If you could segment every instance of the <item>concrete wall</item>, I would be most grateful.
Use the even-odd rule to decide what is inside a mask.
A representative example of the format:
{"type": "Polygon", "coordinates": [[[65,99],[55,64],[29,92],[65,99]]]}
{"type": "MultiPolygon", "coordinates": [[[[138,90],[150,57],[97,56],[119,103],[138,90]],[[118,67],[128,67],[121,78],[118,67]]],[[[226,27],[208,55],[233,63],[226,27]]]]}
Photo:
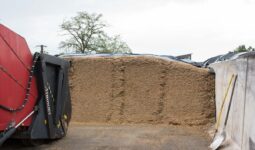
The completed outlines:
{"type": "MultiPolygon", "coordinates": [[[[244,150],[255,149],[255,88],[255,53],[251,52],[253,53],[248,53],[238,57],[237,59],[218,63],[213,64],[209,67],[213,68],[216,74],[216,112],[218,117],[219,115],[220,107],[232,74],[236,74],[238,76],[237,79],[233,97],[232,104],[230,111],[228,123],[226,128],[227,132],[227,137],[233,147],[235,144],[235,148],[230,149],[240,149],[244,150]]],[[[231,89],[226,100],[219,129],[220,131],[222,130],[229,102],[231,89]]]]}

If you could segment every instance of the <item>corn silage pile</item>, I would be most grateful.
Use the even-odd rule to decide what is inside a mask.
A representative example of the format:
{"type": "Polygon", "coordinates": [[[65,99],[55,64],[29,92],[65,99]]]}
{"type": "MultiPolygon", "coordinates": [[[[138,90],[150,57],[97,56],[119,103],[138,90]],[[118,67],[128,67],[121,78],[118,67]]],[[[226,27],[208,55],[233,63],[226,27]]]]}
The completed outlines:
{"type": "Polygon", "coordinates": [[[114,56],[110,57],[72,57],[68,58],[72,63],[70,71],[70,79],[71,94],[73,109],[72,121],[77,122],[91,123],[130,124],[138,123],[161,124],[186,125],[205,125],[211,122],[214,118],[215,111],[214,96],[214,75],[209,73],[207,69],[198,68],[194,66],[180,62],[173,61],[151,56],[114,56]]]}

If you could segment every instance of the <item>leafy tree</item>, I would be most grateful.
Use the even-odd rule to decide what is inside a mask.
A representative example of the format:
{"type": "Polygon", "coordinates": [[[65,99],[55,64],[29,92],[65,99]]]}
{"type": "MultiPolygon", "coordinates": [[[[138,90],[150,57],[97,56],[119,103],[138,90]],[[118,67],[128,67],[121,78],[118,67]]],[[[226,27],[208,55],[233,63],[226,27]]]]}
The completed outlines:
{"type": "Polygon", "coordinates": [[[241,45],[237,47],[234,51],[235,52],[244,52],[255,51],[255,48],[252,48],[250,45],[247,49],[245,45],[241,45]]]}
{"type": "Polygon", "coordinates": [[[112,37],[110,37],[105,34],[101,35],[100,35],[98,39],[97,39],[95,44],[93,45],[92,50],[96,51],[98,53],[114,53],[112,54],[121,53],[131,53],[131,51],[127,44],[124,42],[122,42],[119,35],[112,37]]]}
{"type": "Polygon", "coordinates": [[[250,51],[255,51],[255,48],[254,48],[250,46],[249,46],[247,50],[250,51]]]}
{"type": "Polygon", "coordinates": [[[60,48],[69,49],[75,50],[78,53],[86,53],[84,54],[91,53],[93,50],[97,53],[131,53],[131,50],[125,42],[121,41],[120,37],[118,36],[110,37],[105,33],[103,29],[107,26],[106,25],[102,20],[102,14],[90,14],[86,12],[78,12],[78,15],[74,17],[67,21],[65,21],[61,24],[61,28],[62,30],[68,38],[60,43],[60,48]]]}

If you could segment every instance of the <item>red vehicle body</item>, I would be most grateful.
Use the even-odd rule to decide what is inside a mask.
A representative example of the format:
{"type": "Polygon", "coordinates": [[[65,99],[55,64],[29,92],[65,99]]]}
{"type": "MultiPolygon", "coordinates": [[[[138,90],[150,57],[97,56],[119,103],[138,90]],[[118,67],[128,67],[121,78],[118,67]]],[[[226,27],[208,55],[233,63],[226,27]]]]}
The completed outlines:
{"type": "MultiPolygon", "coordinates": [[[[33,58],[28,46],[24,38],[12,31],[6,27],[0,24],[0,105],[10,108],[16,109],[21,105],[24,100],[26,92],[26,89],[29,77],[29,71],[32,65],[33,58]]],[[[15,121],[17,123],[21,121],[24,117],[32,111],[36,102],[38,95],[36,82],[34,77],[33,77],[31,89],[29,99],[23,110],[18,112],[13,113],[0,109],[0,132],[6,129],[11,121],[15,121]]],[[[31,123],[31,117],[25,121],[21,126],[29,126],[31,123]]]]}
{"type": "Polygon", "coordinates": [[[32,55],[24,38],[9,29],[3,25],[0,24],[0,147],[4,144],[7,139],[14,138],[23,141],[27,144],[36,145],[41,142],[58,139],[66,136],[68,125],[71,119],[71,111],[72,111],[70,94],[68,80],[68,70],[70,66],[69,62],[61,58],[41,53],[36,53],[32,55]]]}

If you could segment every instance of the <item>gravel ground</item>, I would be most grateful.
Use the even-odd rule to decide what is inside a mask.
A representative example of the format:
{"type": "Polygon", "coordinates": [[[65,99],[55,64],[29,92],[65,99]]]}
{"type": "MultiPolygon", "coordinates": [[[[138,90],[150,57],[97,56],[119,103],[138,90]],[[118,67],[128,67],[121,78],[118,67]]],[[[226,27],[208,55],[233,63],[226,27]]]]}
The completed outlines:
{"type": "Polygon", "coordinates": [[[201,131],[187,128],[181,127],[162,125],[92,125],[76,124],[72,124],[69,129],[68,136],[58,141],[36,147],[25,147],[20,144],[16,141],[11,141],[7,142],[4,146],[0,148],[2,150],[11,150],[15,149],[26,150],[84,150],[149,150],[204,150],[208,149],[209,142],[209,138],[202,133],[201,131]]]}

